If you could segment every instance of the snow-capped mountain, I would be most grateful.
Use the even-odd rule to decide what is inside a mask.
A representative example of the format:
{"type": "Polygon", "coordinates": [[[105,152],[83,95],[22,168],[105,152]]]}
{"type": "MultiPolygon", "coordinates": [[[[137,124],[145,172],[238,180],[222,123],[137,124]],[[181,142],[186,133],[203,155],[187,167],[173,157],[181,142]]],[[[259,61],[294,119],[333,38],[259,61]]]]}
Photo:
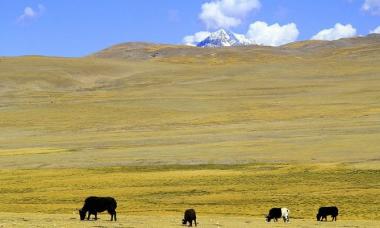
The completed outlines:
{"type": "Polygon", "coordinates": [[[222,47],[237,46],[241,46],[253,44],[252,42],[243,35],[241,34],[236,34],[229,31],[223,30],[225,29],[221,29],[217,31],[212,33],[205,39],[197,44],[198,47],[222,47]]]}

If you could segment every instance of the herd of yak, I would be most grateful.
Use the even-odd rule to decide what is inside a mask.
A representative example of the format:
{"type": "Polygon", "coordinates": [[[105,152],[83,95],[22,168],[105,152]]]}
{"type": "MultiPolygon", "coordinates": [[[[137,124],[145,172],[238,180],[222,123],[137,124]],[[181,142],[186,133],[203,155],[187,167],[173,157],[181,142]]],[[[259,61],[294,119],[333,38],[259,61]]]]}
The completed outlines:
{"type": "MultiPolygon", "coordinates": [[[[116,214],[117,203],[115,199],[111,197],[98,197],[92,196],[85,199],[83,208],[79,210],[80,219],[83,220],[86,218],[86,214],[88,213],[87,220],[89,220],[91,215],[95,215],[95,221],[97,218],[97,213],[107,211],[111,216],[111,221],[117,221],[116,214]]],[[[266,221],[269,222],[272,220],[277,222],[279,218],[283,218],[284,222],[289,222],[289,217],[290,211],[286,208],[272,208],[266,217],[266,221]]],[[[327,216],[332,216],[332,221],[336,221],[338,214],[338,208],[334,206],[332,207],[320,207],[316,216],[317,221],[327,221],[327,216]]],[[[195,227],[197,225],[196,218],[196,213],[194,209],[187,209],[184,214],[184,217],[182,221],[183,226],[188,224],[192,226],[194,220],[195,227]]]]}

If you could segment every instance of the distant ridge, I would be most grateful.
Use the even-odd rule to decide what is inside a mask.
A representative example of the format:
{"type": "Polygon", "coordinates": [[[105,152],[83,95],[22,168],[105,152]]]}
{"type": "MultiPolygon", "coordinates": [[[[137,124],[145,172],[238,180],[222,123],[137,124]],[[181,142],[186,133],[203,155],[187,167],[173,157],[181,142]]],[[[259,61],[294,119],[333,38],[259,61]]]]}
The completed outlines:
{"type": "Polygon", "coordinates": [[[362,37],[344,38],[337,40],[331,41],[313,40],[301,41],[290,43],[282,46],[280,47],[287,48],[310,49],[317,48],[338,48],[347,47],[358,46],[375,45],[379,45],[380,43],[380,34],[369,34],[369,35],[362,37]]]}
{"type": "Polygon", "coordinates": [[[234,39],[229,39],[223,31],[219,31],[226,40],[215,40],[210,38],[203,41],[198,45],[203,48],[181,45],[163,44],[159,44],[140,42],[133,42],[118,44],[95,53],[89,56],[103,58],[112,58],[138,60],[156,59],[180,57],[196,58],[198,59],[229,55],[230,56],[239,56],[244,59],[246,55],[251,55],[259,53],[284,54],[298,54],[319,52],[327,54],[332,51],[343,48],[351,48],[366,47],[372,50],[380,50],[380,34],[371,34],[364,37],[346,38],[333,41],[325,41],[313,40],[293,42],[282,46],[276,47],[253,45],[239,45],[238,41],[236,41],[236,34],[234,39]],[[223,42],[228,42],[228,44],[219,48],[207,48],[216,45],[214,42],[227,44],[223,42]]]}

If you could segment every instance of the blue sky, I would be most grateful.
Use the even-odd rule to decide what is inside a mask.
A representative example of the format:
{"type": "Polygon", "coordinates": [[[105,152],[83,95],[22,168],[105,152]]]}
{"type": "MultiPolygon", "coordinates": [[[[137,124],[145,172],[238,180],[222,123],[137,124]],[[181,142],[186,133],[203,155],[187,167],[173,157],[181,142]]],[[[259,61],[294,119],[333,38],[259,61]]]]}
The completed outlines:
{"type": "Polygon", "coordinates": [[[245,0],[162,0],[158,1],[136,0],[67,0],[63,1],[51,0],[0,0],[0,56],[37,55],[70,56],[81,56],[89,54],[114,44],[131,41],[141,41],[180,44],[185,36],[201,31],[212,31],[224,26],[237,33],[246,34],[251,24],[257,21],[265,22],[269,26],[278,22],[280,26],[292,23],[296,24],[298,35],[295,40],[304,40],[309,39],[324,29],[332,28],[337,23],[344,25],[350,24],[356,30],[355,35],[366,35],[380,25],[380,0],[245,0]],[[211,16],[221,13],[228,17],[240,21],[232,25],[220,24],[211,26],[207,23],[214,18],[200,18],[204,4],[213,3],[217,6],[222,1],[237,1],[248,2],[259,5],[250,5],[250,10],[240,8],[235,10],[218,8],[211,16]]]}

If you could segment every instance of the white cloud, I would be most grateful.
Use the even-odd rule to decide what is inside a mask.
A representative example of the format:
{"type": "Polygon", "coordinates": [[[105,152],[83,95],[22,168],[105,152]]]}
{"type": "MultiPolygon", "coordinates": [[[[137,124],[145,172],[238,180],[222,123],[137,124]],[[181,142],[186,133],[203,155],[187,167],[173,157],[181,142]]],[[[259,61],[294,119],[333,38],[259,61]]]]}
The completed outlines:
{"type": "Polygon", "coordinates": [[[321,31],[315,35],[310,39],[315,40],[327,40],[332,41],[330,40],[335,40],[343,38],[348,38],[356,36],[357,32],[356,30],[351,24],[343,25],[339,23],[337,23],[334,27],[329,29],[325,29],[321,31]]]}
{"type": "Polygon", "coordinates": [[[375,15],[380,15],[380,0],[365,0],[364,4],[362,6],[362,10],[367,11],[375,15]]]}
{"type": "Polygon", "coordinates": [[[199,17],[205,24],[209,29],[227,28],[236,27],[242,23],[242,19],[246,17],[252,10],[259,9],[261,6],[260,0],[212,0],[209,2],[207,2],[202,5],[202,10],[199,17]]]}
{"type": "Polygon", "coordinates": [[[191,46],[195,46],[200,42],[207,38],[210,34],[210,32],[204,31],[200,31],[202,32],[198,32],[193,35],[185,36],[183,39],[183,43],[186,45],[191,46]]]}
{"type": "Polygon", "coordinates": [[[375,33],[380,34],[380,26],[379,26],[373,30],[370,31],[370,33],[375,33]]]}
{"type": "Polygon", "coordinates": [[[254,42],[255,44],[271,46],[278,46],[292,42],[298,39],[299,32],[295,23],[286,24],[282,26],[277,23],[272,25],[269,25],[264,22],[258,21],[251,24],[247,33],[247,38],[254,42]]]}
{"type": "Polygon", "coordinates": [[[33,9],[32,7],[28,6],[24,8],[24,10],[23,14],[18,17],[18,22],[24,22],[28,20],[30,20],[36,18],[40,16],[44,13],[46,8],[41,4],[39,4],[37,9],[33,9]]]}

